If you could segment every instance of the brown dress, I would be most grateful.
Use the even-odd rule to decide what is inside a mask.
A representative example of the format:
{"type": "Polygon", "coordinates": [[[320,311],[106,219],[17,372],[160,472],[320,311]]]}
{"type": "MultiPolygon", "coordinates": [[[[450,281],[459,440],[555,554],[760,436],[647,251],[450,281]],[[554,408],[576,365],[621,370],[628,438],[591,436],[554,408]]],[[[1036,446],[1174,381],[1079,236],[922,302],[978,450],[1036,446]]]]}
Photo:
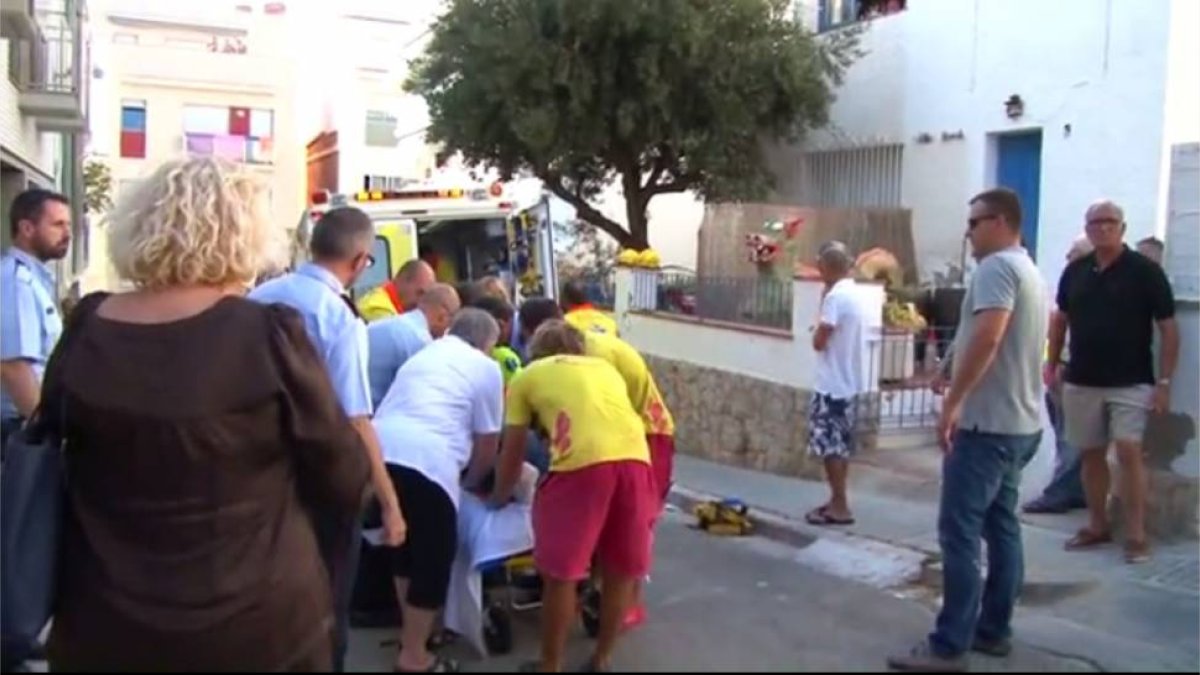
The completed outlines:
{"type": "Polygon", "coordinates": [[[130,324],[95,316],[95,298],[85,298],[68,328],[59,368],[47,373],[47,393],[57,381],[66,393],[68,501],[59,594],[48,652],[53,670],[166,671],[286,671],[331,669],[331,592],[308,512],[344,513],[348,519],[361,508],[370,469],[361,441],[338,405],[326,372],[296,312],[229,297],[196,316],[165,324],[130,324]]]}

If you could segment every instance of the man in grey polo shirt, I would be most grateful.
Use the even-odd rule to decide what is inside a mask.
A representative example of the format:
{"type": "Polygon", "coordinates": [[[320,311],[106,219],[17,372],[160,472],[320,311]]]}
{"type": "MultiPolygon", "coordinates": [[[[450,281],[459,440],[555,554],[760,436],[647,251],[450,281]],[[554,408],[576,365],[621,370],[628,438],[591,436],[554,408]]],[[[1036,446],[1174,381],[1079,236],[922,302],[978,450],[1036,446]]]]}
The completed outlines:
{"type": "Polygon", "coordinates": [[[1023,555],[1019,520],[1016,511],[1021,471],[1036,453],[1041,437],[1042,386],[1040,368],[1048,316],[1047,298],[1041,274],[1020,244],[1021,210],[1018,195],[1004,188],[983,192],[971,201],[968,236],[978,265],[964,299],[954,352],[953,377],[939,421],[939,437],[945,454],[938,528],[943,560],[944,600],[934,631],[908,654],[892,657],[887,664],[896,670],[930,672],[965,672],[968,650],[1003,656],[1011,650],[1011,618],[1023,577],[1023,555]],[[988,541],[987,582],[980,583],[980,538],[988,541]]]}

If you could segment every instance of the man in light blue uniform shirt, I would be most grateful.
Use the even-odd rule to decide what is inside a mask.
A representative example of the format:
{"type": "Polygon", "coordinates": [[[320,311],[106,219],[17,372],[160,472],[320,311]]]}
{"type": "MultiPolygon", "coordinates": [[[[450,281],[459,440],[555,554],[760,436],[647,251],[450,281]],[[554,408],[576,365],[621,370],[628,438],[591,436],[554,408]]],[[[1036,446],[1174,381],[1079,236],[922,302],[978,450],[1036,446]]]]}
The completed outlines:
{"type": "MultiPolygon", "coordinates": [[[[0,458],[9,435],[19,430],[40,403],[42,377],[47,362],[61,334],[63,324],[58,305],[55,278],[47,263],[64,257],[69,250],[71,214],[68,201],[63,195],[40,189],[31,189],[15,196],[8,216],[13,246],[0,257],[0,458]]],[[[2,672],[14,672],[37,652],[38,644],[12,640],[6,638],[3,645],[2,672]]]]}
{"type": "Polygon", "coordinates": [[[62,331],[62,320],[58,305],[55,278],[47,263],[65,257],[69,249],[71,213],[68,200],[62,195],[42,189],[30,189],[16,196],[10,209],[11,247],[0,259],[0,426],[0,442],[19,428],[40,402],[42,376],[46,363],[62,331]]]}
{"type": "MultiPolygon", "coordinates": [[[[370,254],[374,238],[374,225],[366,213],[354,208],[344,207],[330,210],[314,225],[310,243],[311,262],[301,265],[295,272],[270,280],[251,291],[249,299],[268,304],[277,303],[289,306],[301,314],[312,342],[324,360],[335,391],[347,415],[362,437],[371,461],[373,488],[382,509],[385,545],[396,546],[403,542],[406,529],[395,490],[383,463],[379,442],[370,419],[373,412],[367,372],[367,327],[345,292],[373,261],[370,254]]],[[[350,524],[325,522],[320,514],[315,514],[326,563],[332,576],[337,627],[334,668],[340,673],[343,669],[348,636],[350,603],[360,548],[361,519],[350,524]]]]}
{"type": "Polygon", "coordinates": [[[369,360],[368,372],[370,385],[372,405],[378,407],[395,379],[396,374],[406,361],[436,338],[440,338],[446,332],[454,315],[458,311],[460,303],[457,292],[453,286],[446,284],[434,284],[418,300],[417,308],[398,316],[388,317],[369,324],[367,329],[369,360]]]}

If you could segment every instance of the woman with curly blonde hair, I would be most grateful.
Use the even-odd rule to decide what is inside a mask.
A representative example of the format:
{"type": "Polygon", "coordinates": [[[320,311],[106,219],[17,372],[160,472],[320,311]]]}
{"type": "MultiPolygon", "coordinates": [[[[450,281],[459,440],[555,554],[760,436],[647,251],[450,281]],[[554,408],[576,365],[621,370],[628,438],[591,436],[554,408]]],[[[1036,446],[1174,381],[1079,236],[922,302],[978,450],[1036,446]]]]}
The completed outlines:
{"type": "Polygon", "coordinates": [[[262,188],[254,178],[229,164],[206,158],[168,162],[120,198],[108,224],[111,262],[135,290],[118,294],[93,294],[80,302],[49,365],[43,392],[45,422],[61,429],[67,442],[68,516],[63,539],[59,596],[48,649],[52,670],[147,671],[209,670],[294,671],[331,669],[331,596],[308,511],[359,513],[369,472],[361,441],[336,402],[329,380],[298,316],[291,309],[257,304],[242,297],[257,275],[276,259],[276,228],[265,215],[262,188]]]}

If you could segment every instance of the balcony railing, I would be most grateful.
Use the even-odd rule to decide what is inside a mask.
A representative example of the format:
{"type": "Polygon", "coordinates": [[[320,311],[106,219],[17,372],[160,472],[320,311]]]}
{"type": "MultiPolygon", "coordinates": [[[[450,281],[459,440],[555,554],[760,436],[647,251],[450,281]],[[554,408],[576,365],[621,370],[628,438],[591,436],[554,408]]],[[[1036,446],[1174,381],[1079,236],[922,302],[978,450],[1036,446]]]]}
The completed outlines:
{"type": "Polygon", "coordinates": [[[40,128],[55,131],[81,131],[84,127],[83,55],[82,51],[81,28],[83,10],[79,0],[38,0],[35,5],[35,29],[31,38],[14,40],[12,53],[16,56],[10,75],[20,91],[19,105],[23,113],[37,119],[40,128]]]}

